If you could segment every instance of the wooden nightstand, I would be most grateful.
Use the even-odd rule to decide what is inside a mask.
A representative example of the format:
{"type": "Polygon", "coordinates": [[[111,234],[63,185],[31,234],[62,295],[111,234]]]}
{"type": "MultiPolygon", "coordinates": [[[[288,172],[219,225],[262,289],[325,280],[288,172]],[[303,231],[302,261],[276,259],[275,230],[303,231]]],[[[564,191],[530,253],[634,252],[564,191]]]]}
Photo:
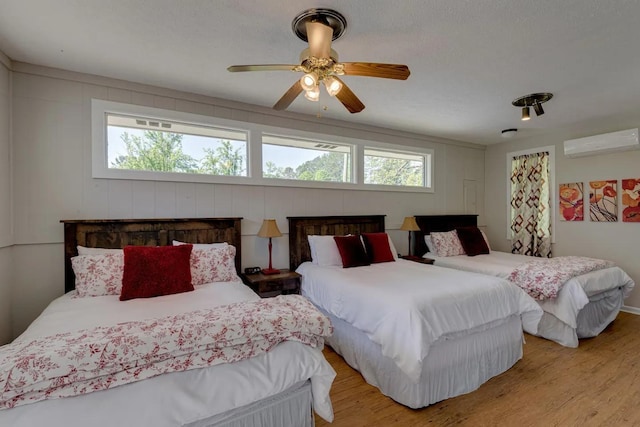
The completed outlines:
{"type": "Polygon", "coordinates": [[[297,273],[285,269],[281,269],[279,274],[265,275],[261,273],[251,274],[241,274],[242,281],[261,297],[263,298],[276,296],[282,294],[300,294],[300,281],[301,275],[297,273]]]}
{"type": "Polygon", "coordinates": [[[412,261],[424,264],[434,264],[434,260],[429,258],[424,258],[416,256],[411,255],[413,256],[405,255],[407,256],[402,256],[399,258],[412,261]]]}

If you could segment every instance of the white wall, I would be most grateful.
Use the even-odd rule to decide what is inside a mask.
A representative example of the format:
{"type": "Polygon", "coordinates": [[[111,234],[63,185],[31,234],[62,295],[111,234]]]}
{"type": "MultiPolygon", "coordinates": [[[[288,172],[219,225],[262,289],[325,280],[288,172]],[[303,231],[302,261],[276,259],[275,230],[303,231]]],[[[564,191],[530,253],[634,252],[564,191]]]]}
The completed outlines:
{"type": "Polygon", "coordinates": [[[274,217],[285,236],[273,241],[274,267],[288,267],[287,216],[338,214],[386,214],[386,224],[398,250],[406,254],[406,232],[397,231],[405,215],[435,213],[460,213],[473,208],[484,219],[484,146],[438,140],[417,135],[274,111],[270,109],[93,76],[13,63],[13,103],[14,179],[15,279],[12,306],[14,336],[20,333],[53,298],[63,293],[63,229],[60,219],[95,218],[197,217],[243,216],[243,266],[267,264],[267,240],[255,237],[263,218],[274,217]],[[91,179],[90,102],[92,98],[124,102],[315,132],[415,146],[431,147],[435,150],[435,194],[374,191],[357,191],[278,187],[91,179]],[[465,204],[463,197],[465,181],[476,187],[476,198],[465,204]]]}
{"type": "MultiPolygon", "coordinates": [[[[559,183],[582,182],[586,184],[584,192],[588,192],[588,181],[611,179],[618,179],[618,190],[622,178],[640,178],[640,150],[571,159],[564,156],[563,147],[564,140],[638,127],[640,123],[640,117],[595,122],[578,129],[561,131],[542,137],[537,137],[489,146],[486,152],[486,177],[485,188],[492,189],[485,194],[486,219],[488,234],[492,247],[499,250],[510,251],[510,242],[506,240],[507,219],[506,200],[507,183],[506,158],[507,153],[536,147],[555,146],[555,165],[556,199],[559,183]]],[[[613,260],[640,285],[640,266],[637,248],[640,235],[640,224],[619,222],[613,223],[590,222],[588,218],[588,210],[585,206],[585,222],[574,222],[558,221],[558,203],[555,199],[553,206],[556,216],[555,243],[552,248],[554,256],[571,255],[589,256],[613,260]]],[[[640,309],[640,290],[636,288],[624,304],[630,307],[640,309]]]]}
{"type": "Polygon", "coordinates": [[[11,314],[10,307],[12,280],[12,250],[11,246],[13,242],[11,198],[12,191],[11,180],[11,146],[10,141],[11,95],[11,76],[8,68],[9,60],[0,53],[0,346],[11,339],[11,314]]]}

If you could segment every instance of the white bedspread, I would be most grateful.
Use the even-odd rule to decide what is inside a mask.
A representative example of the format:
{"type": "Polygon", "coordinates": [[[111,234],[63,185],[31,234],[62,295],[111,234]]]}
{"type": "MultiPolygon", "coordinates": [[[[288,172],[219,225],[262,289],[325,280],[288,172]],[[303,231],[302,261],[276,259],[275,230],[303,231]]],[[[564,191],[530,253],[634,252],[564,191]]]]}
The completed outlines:
{"type": "Polygon", "coordinates": [[[297,270],[302,276],[302,292],[318,307],[348,322],[368,335],[370,339],[380,345],[385,356],[392,358],[401,370],[417,381],[420,377],[422,361],[433,344],[451,334],[467,333],[471,329],[490,327],[511,315],[519,314],[528,329],[535,331],[542,314],[540,307],[523,291],[505,280],[402,260],[396,262],[382,263],[358,268],[324,267],[309,263],[302,264],[297,270]]]}
{"type": "MultiPolygon", "coordinates": [[[[320,350],[295,342],[285,342],[275,347],[272,351],[253,358],[230,364],[217,365],[207,368],[167,374],[112,389],[69,398],[44,401],[7,410],[0,411],[0,426],[61,425],[67,426],[138,425],[169,426],[181,425],[249,404],[284,390],[311,377],[315,411],[329,421],[334,419],[328,392],[336,373],[324,358],[320,350]]],[[[112,325],[122,322],[154,318],[236,302],[258,299],[257,295],[240,282],[206,284],[192,292],[149,299],[139,299],[122,302],[115,296],[72,298],[67,294],[53,301],[49,306],[17,340],[23,340],[102,325],[112,325]]]]}
{"type": "MultiPolygon", "coordinates": [[[[551,300],[539,301],[540,305],[544,311],[551,314],[572,328],[576,328],[578,312],[589,302],[589,297],[602,292],[620,287],[624,288],[624,297],[628,296],[634,286],[633,280],[619,267],[612,267],[587,273],[571,279],[564,284],[555,299],[551,300]]],[[[531,260],[529,256],[507,253],[492,250],[490,254],[484,254],[471,257],[466,255],[446,257],[439,257],[432,253],[428,253],[424,256],[435,260],[435,265],[461,270],[485,274],[506,279],[516,266],[531,260]]]]}

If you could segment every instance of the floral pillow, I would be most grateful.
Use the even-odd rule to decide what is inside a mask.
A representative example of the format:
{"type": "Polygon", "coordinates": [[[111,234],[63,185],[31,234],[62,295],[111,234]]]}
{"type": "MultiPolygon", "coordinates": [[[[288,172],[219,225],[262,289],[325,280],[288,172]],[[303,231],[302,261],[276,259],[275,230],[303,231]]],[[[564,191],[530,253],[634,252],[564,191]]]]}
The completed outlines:
{"type": "Polygon", "coordinates": [[[82,255],[71,258],[72,267],[75,274],[75,280],[76,296],[81,297],[111,295],[120,295],[122,287],[122,283],[124,267],[124,255],[122,251],[115,253],[110,253],[91,255],[82,255]]]}
{"type": "Polygon", "coordinates": [[[466,254],[459,239],[456,231],[454,230],[447,232],[431,232],[431,238],[433,245],[432,249],[435,250],[436,256],[443,257],[461,255],[466,254]]]}
{"type": "Polygon", "coordinates": [[[207,283],[235,281],[239,280],[236,270],[235,263],[236,248],[232,245],[228,245],[223,247],[199,248],[194,248],[191,253],[190,264],[192,279],[192,284],[195,286],[203,285],[207,283]]]}

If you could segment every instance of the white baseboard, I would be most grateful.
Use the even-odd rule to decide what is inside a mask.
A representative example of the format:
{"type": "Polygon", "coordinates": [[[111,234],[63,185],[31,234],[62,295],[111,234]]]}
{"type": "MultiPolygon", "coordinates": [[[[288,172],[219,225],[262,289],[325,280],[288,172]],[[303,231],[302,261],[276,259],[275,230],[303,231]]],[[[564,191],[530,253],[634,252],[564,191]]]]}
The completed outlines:
{"type": "Polygon", "coordinates": [[[621,311],[637,315],[640,315],[640,308],[633,307],[629,306],[623,306],[621,309],[621,311]]]}

